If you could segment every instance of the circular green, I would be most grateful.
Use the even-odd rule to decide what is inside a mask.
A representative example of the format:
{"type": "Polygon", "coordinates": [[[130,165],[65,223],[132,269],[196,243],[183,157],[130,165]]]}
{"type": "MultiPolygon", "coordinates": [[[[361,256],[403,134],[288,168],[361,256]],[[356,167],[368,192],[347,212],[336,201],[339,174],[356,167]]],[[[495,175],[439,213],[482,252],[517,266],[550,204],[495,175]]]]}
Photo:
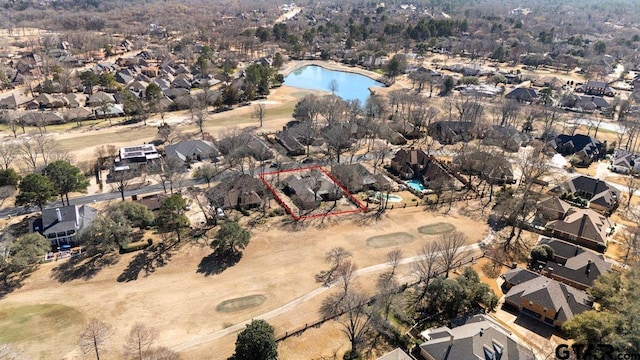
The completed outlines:
{"type": "Polygon", "coordinates": [[[437,235],[451,232],[455,230],[455,226],[449,223],[444,222],[436,223],[419,227],[418,232],[425,235],[437,235]]]}
{"type": "Polygon", "coordinates": [[[223,313],[228,313],[240,311],[259,306],[266,301],[266,296],[259,294],[257,295],[253,295],[237,298],[226,300],[220,303],[216,307],[216,311],[223,313]]]}
{"type": "Polygon", "coordinates": [[[414,240],[414,236],[408,233],[402,232],[397,232],[371,237],[366,240],[366,245],[370,247],[377,248],[390,247],[409,243],[414,240]]]}

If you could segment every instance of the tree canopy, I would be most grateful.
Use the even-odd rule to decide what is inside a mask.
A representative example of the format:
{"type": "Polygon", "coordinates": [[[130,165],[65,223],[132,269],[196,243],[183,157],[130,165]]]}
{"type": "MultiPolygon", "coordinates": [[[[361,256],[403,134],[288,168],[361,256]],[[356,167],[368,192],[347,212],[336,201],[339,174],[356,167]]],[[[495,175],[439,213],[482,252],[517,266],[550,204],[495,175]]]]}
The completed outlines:
{"type": "Polygon", "coordinates": [[[69,201],[68,194],[71,192],[86,192],[89,185],[89,180],[84,175],[81,170],[77,167],[64,160],[57,160],[47,165],[44,170],[45,175],[54,185],[55,191],[61,196],[64,205],[64,199],[66,196],[67,205],[69,205],[69,201]]]}
{"type": "Polygon", "coordinates": [[[221,226],[219,230],[212,245],[216,251],[225,252],[237,253],[239,249],[244,249],[248,244],[251,236],[250,232],[244,229],[235,221],[226,221],[221,224],[221,226]]]}
{"type": "Polygon", "coordinates": [[[44,254],[50,251],[51,248],[48,240],[38,233],[30,233],[19,238],[10,246],[8,266],[11,272],[20,272],[40,262],[44,254]]]}
{"type": "Polygon", "coordinates": [[[593,286],[587,291],[600,306],[600,310],[590,310],[577,315],[563,325],[563,330],[579,344],[592,346],[594,358],[600,358],[605,355],[599,352],[607,349],[598,347],[599,343],[613,346],[615,353],[635,353],[640,347],[640,328],[637,323],[640,315],[640,303],[630,299],[640,299],[640,267],[636,266],[622,272],[614,271],[602,275],[595,280],[593,286]]]}
{"type": "Polygon", "coordinates": [[[21,178],[19,174],[12,168],[10,168],[6,169],[0,170],[0,187],[5,186],[11,186],[15,188],[16,188],[19,183],[21,178]]]}
{"type": "Polygon", "coordinates": [[[191,226],[189,220],[186,216],[185,212],[187,205],[186,199],[179,194],[172,194],[171,196],[164,200],[161,206],[157,220],[158,226],[162,229],[172,231],[174,231],[180,242],[181,239],[181,232],[183,228],[191,226]]]}
{"type": "Polygon", "coordinates": [[[155,215],[144,205],[140,203],[132,201],[124,201],[111,206],[107,209],[106,213],[120,212],[130,221],[132,226],[142,228],[146,228],[152,225],[155,219],[155,215]]]}
{"type": "Polygon", "coordinates": [[[36,205],[42,210],[47,203],[55,199],[57,192],[54,183],[45,176],[38,174],[29,174],[22,179],[19,186],[19,193],[16,198],[16,206],[29,206],[36,205]]]}
{"type": "Polygon", "coordinates": [[[277,346],[275,340],[273,327],[264,320],[252,320],[240,334],[239,332],[236,342],[235,354],[233,358],[236,360],[274,360],[278,359],[277,346]]]}

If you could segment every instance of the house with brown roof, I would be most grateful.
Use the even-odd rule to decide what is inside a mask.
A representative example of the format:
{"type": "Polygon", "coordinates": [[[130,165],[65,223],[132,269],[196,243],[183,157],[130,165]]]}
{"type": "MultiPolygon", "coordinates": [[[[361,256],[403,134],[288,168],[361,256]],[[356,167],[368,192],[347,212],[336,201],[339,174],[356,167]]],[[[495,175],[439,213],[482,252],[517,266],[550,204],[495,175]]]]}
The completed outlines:
{"type": "Polygon", "coordinates": [[[599,95],[614,96],[615,94],[612,88],[605,82],[589,80],[586,84],[580,85],[576,87],[575,91],[580,93],[584,93],[588,95],[599,95]]]}
{"type": "Polygon", "coordinates": [[[502,155],[480,151],[476,151],[458,155],[453,158],[452,163],[456,169],[462,173],[470,174],[479,176],[484,179],[493,184],[515,184],[516,182],[511,163],[502,155]]]}
{"type": "Polygon", "coordinates": [[[395,173],[399,174],[401,178],[405,180],[416,179],[421,181],[426,187],[430,187],[429,184],[437,184],[445,189],[460,189],[463,185],[456,177],[451,174],[432,156],[428,155],[421,149],[410,148],[410,149],[400,149],[391,160],[391,168],[395,173]]]}
{"type": "Polygon", "coordinates": [[[512,284],[504,298],[506,305],[513,307],[522,313],[551,326],[558,327],[570,320],[575,316],[592,308],[592,301],[587,293],[560,282],[532,272],[528,270],[517,268],[509,271],[509,278],[518,278],[512,273],[523,272],[527,272],[531,279],[517,284],[512,284]]]}
{"type": "Polygon", "coordinates": [[[546,228],[550,230],[553,236],[582,246],[602,252],[606,249],[607,243],[607,238],[613,227],[607,218],[601,214],[590,209],[583,209],[571,208],[567,213],[563,219],[555,220],[546,224],[546,228]]]}
{"type": "Polygon", "coordinates": [[[550,193],[559,196],[569,194],[584,199],[588,201],[588,207],[604,214],[611,214],[617,208],[620,197],[620,191],[607,182],[591,176],[583,175],[579,175],[551,189],[550,193]]]}
{"type": "Polygon", "coordinates": [[[547,245],[553,249],[553,258],[545,262],[540,261],[533,265],[537,271],[546,276],[581,290],[589,288],[598,277],[611,271],[612,267],[611,263],[607,262],[602,254],[598,254],[580,246],[557,239],[543,237],[538,241],[538,245],[547,245]]]}
{"type": "Polygon", "coordinates": [[[332,166],[331,173],[336,179],[352,193],[356,193],[365,190],[375,190],[382,191],[390,188],[391,182],[383,175],[379,173],[374,175],[360,163],[355,163],[351,164],[336,164],[332,166]]]}
{"type": "Polygon", "coordinates": [[[214,187],[207,191],[206,197],[214,208],[235,209],[247,209],[260,207],[263,203],[263,198],[265,195],[266,189],[262,181],[247,174],[240,174],[224,180],[214,187]]]}
{"type": "Polygon", "coordinates": [[[556,196],[553,196],[542,200],[537,203],[536,208],[537,209],[536,218],[537,222],[544,225],[549,221],[563,219],[572,206],[570,204],[562,200],[556,196]]]}

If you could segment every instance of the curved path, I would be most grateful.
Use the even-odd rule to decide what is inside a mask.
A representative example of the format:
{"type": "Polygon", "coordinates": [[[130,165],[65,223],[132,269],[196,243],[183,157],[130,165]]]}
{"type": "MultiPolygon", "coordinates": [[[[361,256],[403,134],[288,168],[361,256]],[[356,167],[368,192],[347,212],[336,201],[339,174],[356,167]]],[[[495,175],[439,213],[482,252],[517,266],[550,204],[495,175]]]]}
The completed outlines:
{"type": "MultiPolygon", "coordinates": [[[[313,298],[327,291],[337,284],[334,282],[328,286],[324,286],[316,289],[290,302],[261,315],[254,316],[252,319],[244,321],[232,326],[210,333],[196,336],[184,342],[173,347],[171,350],[179,352],[198,346],[241,330],[254,319],[259,319],[266,320],[277,316],[287,312],[296,306],[313,298]]],[[[358,276],[381,271],[390,267],[389,263],[382,263],[357,270],[354,276],[358,276]]],[[[481,243],[477,243],[465,246],[460,248],[461,251],[466,252],[480,249],[481,244],[490,242],[493,238],[493,234],[490,233],[481,243]]],[[[424,256],[415,256],[400,260],[400,264],[407,264],[420,261],[424,256]]],[[[440,251],[438,255],[443,254],[440,251]]]]}

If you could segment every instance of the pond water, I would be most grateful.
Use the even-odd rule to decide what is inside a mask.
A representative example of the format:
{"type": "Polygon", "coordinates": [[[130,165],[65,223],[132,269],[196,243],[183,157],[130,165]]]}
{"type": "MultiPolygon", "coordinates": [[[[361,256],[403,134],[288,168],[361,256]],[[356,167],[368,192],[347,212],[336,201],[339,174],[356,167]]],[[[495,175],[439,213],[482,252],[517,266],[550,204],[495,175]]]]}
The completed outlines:
{"type": "Polygon", "coordinates": [[[370,94],[369,87],[384,87],[385,85],[370,78],[362,75],[348,72],[330,70],[314,65],[308,65],[294,71],[285,77],[284,84],[289,86],[315,90],[331,91],[329,85],[332,80],[336,80],[338,85],[337,90],[335,94],[345,100],[351,100],[358,99],[363,107],[370,94]]]}

